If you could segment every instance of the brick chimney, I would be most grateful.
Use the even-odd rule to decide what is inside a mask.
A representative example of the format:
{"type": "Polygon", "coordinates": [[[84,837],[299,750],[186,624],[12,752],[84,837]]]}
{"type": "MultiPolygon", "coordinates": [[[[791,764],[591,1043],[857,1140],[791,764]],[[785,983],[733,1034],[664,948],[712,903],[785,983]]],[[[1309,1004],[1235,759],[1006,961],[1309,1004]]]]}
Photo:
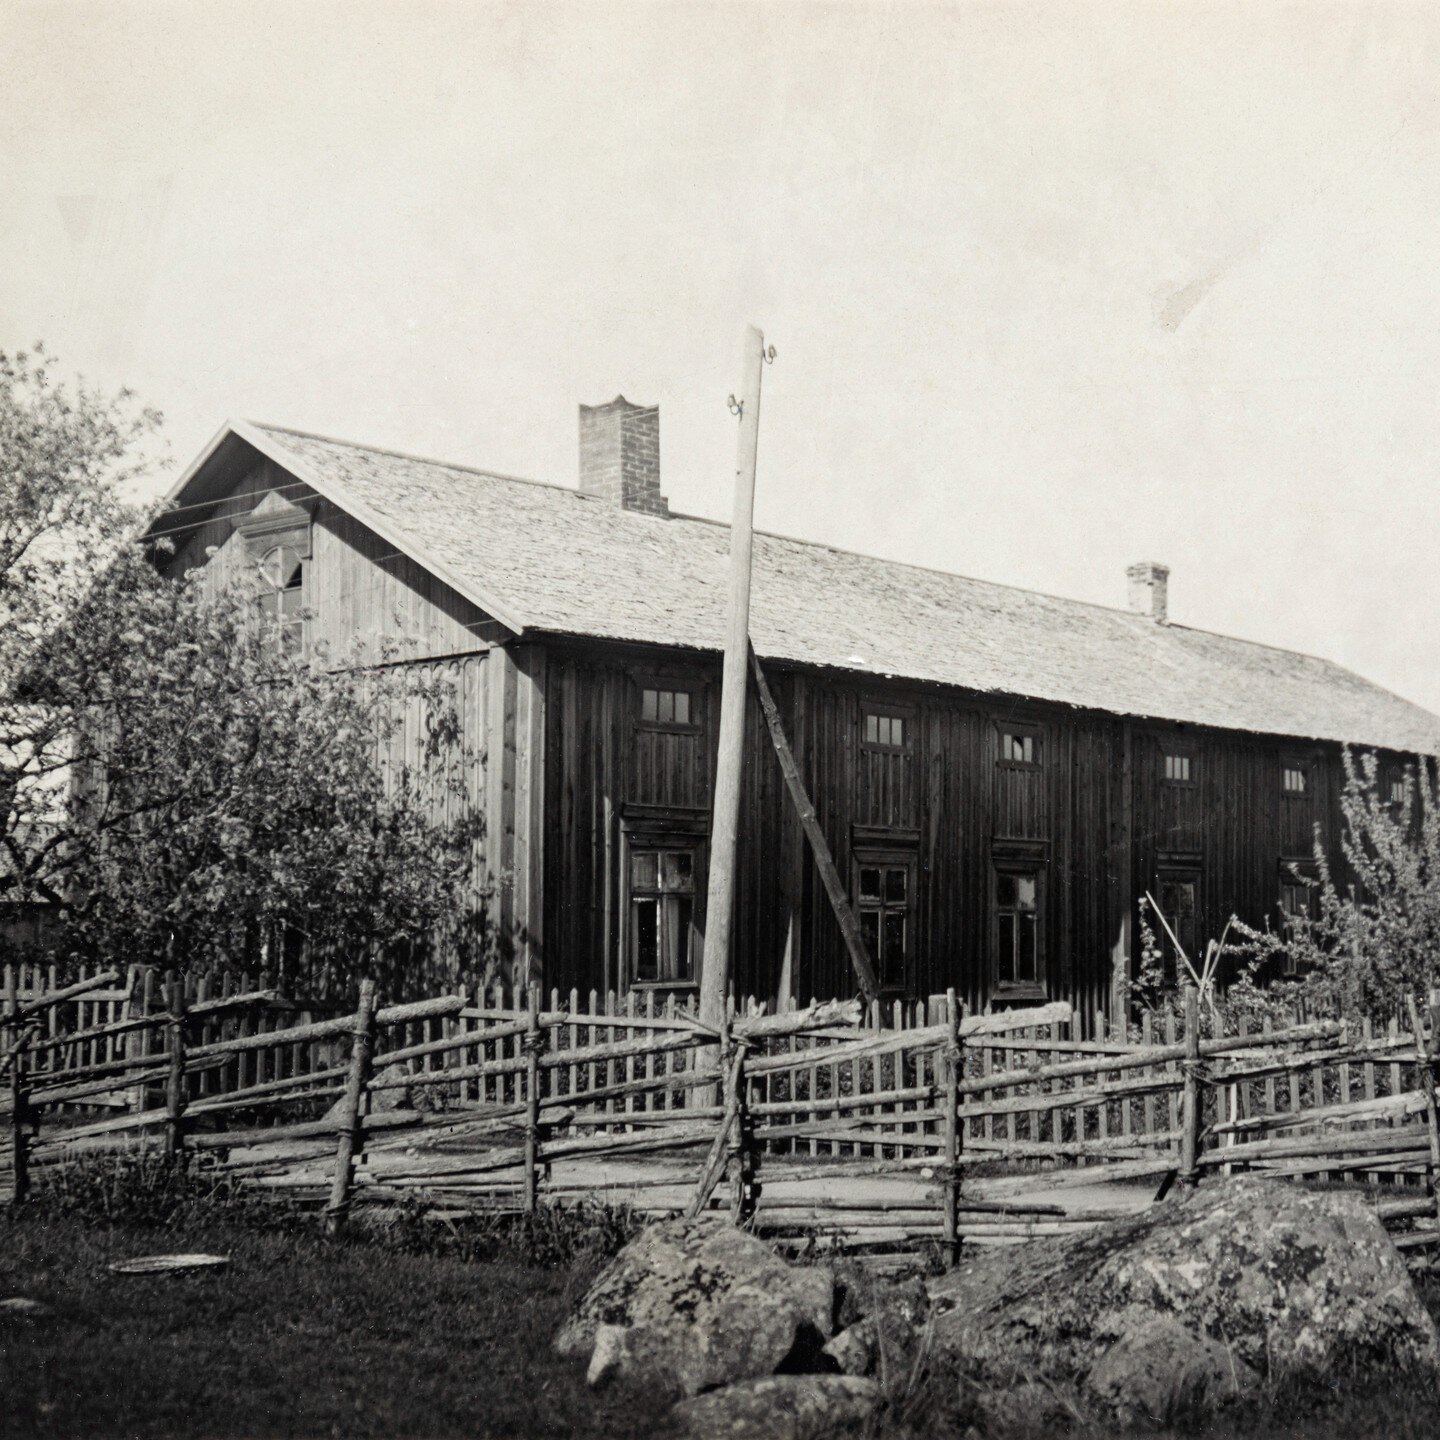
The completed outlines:
{"type": "Polygon", "coordinates": [[[1168,567],[1152,561],[1134,563],[1127,568],[1128,594],[1128,606],[1132,612],[1147,616],[1158,623],[1165,624],[1168,618],[1168,567]]]}
{"type": "Polygon", "coordinates": [[[660,490],[658,408],[633,405],[619,395],[611,403],[595,406],[579,405],[580,491],[630,510],[658,517],[669,517],[668,503],[660,490]]]}

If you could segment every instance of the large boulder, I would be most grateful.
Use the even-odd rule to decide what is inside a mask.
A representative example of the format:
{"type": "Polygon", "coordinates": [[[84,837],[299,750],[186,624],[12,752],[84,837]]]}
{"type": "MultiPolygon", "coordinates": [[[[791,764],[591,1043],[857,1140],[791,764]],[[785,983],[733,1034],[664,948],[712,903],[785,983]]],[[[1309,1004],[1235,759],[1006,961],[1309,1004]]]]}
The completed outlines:
{"type": "Polygon", "coordinates": [[[1324,1372],[1334,1364],[1434,1369],[1440,1361],[1440,1339],[1378,1217],[1357,1196],[1303,1190],[1289,1183],[1247,1179],[1209,1182],[1187,1197],[1076,1236],[999,1251],[971,1259],[931,1284],[936,1345],[959,1352],[997,1383],[1020,1374],[1078,1388],[1116,1414],[1157,1419],[1289,1374],[1324,1372]]]}
{"type": "Polygon", "coordinates": [[[725,1436],[745,1440],[809,1440],[863,1431],[880,1403],[881,1393],[875,1381],[843,1375],[783,1375],[750,1380],[683,1401],[671,1409],[667,1433],[679,1440],[724,1440],[725,1436]]]}
{"type": "Polygon", "coordinates": [[[590,1359],[588,1378],[596,1386],[614,1377],[638,1380],[688,1395],[747,1378],[771,1375],[779,1368],[809,1369],[832,1330],[835,1281],[826,1269],[789,1267],[767,1245],[718,1216],[654,1224],[620,1253],[600,1275],[555,1339],[559,1354],[590,1359]]]}

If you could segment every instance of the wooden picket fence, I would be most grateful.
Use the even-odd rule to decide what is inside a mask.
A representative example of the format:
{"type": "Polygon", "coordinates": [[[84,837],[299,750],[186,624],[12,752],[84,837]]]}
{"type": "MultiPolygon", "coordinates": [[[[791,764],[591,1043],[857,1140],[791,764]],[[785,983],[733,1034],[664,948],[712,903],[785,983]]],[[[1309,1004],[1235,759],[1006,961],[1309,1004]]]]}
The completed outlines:
{"type": "Polygon", "coordinates": [[[533,1208],[542,1200],[605,1192],[657,1213],[726,1203],[736,1218],[782,1238],[811,1237],[896,1249],[932,1241],[952,1258],[961,1242],[1006,1243],[1095,1221],[1062,1205],[985,1203],[966,1180],[1031,1170],[1056,1190],[1093,1180],[1196,1184],[1218,1170],[1423,1187],[1376,1203],[1404,1247],[1427,1254],[1440,1238],[1434,1187],[1440,1164],[1433,1049],[1439,1005],[1382,1026],[1312,1021],[1205,1035],[1193,993],[1187,1020],[1143,1025],[1138,1040],[1085,1025],[1065,1005],[965,1016],[951,994],[887,1011],[853,1002],[820,1002],[772,1015],[745,1001],[714,1029],[673,999],[486,990],[379,1007],[367,987],[356,1010],[283,998],[258,975],[183,982],[142,966],[61,983],[49,972],[6,971],[0,1073],[9,1083],[9,1143],[0,1154],[0,1181],[23,1199],[32,1169],[93,1149],[156,1140],[172,1155],[211,1152],[248,1181],[316,1204],[337,1227],[352,1204],[424,1194],[437,1209],[533,1208]],[[891,1177],[916,1182],[897,1199],[846,1194],[846,1182],[891,1177]]]}

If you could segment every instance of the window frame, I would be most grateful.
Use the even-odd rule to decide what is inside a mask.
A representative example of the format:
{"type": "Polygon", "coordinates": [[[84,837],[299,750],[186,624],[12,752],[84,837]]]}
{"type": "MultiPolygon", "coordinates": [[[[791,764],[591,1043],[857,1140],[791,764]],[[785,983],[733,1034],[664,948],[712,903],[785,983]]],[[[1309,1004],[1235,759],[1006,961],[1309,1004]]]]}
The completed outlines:
{"type": "Polygon", "coordinates": [[[1282,755],[1280,759],[1280,792],[1283,798],[1295,802],[1303,801],[1308,803],[1312,798],[1314,789],[1313,761],[1309,758],[1296,755],[1282,755]],[[1301,788],[1291,789],[1287,782],[1292,771],[1301,777],[1301,788]]]}
{"type": "Polygon", "coordinates": [[[1191,747],[1169,744],[1162,741],[1160,747],[1160,784],[1171,789],[1195,789],[1199,785],[1197,752],[1191,747]],[[1168,773],[1169,763],[1172,759],[1185,761],[1188,774],[1185,779],[1171,778],[1168,773]]]}
{"type": "Polygon", "coordinates": [[[1047,942],[1048,862],[1044,856],[1031,853],[999,853],[991,856],[989,893],[990,909],[990,977],[994,997],[1005,1001],[1023,999],[1047,999],[1049,995],[1047,942]],[[1002,909],[999,899],[999,885],[1002,875],[1035,880],[1035,980],[1002,979],[1000,938],[1002,909]]]}
{"type": "MultiPolygon", "coordinates": [[[[1282,865],[1279,874],[1276,907],[1280,916],[1280,937],[1288,942],[1291,933],[1290,926],[1297,913],[1289,908],[1285,903],[1287,891],[1301,890],[1305,896],[1304,916],[1313,921],[1316,917],[1316,899],[1318,891],[1318,876],[1310,875],[1291,866],[1282,865]]],[[[1299,977],[1300,967],[1287,947],[1282,956],[1280,973],[1283,978],[1291,979],[1299,977]]]]}
{"type": "Polygon", "coordinates": [[[622,991],[688,992],[698,990],[703,956],[708,872],[708,831],[700,824],[650,822],[622,826],[618,961],[622,991]],[[637,897],[633,881],[633,864],[636,854],[660,854],[666,852],[690,852],[692,866],[690,975],[685,978],[640,978],[636,975],[638,934],[634,916],[637,897]]]}
{"type": "Polygon", "coordinates": [[[1036,723],[1003,719],[993,721],[995,733],[995,764],[999,768],[1035,773],[1043,770],[1045,755],[1045,726],[1036,723]],[[1020,740],[1029,739],[1033,741],[1034,760],[1017,760],[1004,755],[1006,736],[1012,736],[1020,740]]]}
{"type": "Polygon", "coordinates": [[[254,559],[260,583],[256,604],[265,632],[264,638],[276,659],[301,659],[307,651],[308,631],[306,602],[308,557],[290,538],[282,535],[274,538],[274,542],[254,559]],[[278,585],[271,581],[264,571],[272,557],[288,551],[295,557],[294,583],[278,585]],[[294,611],[286,610],[283,598],[294,594],[299,601],[294,611]]]}
{"type": "Polygon", "coordinates": [[[1410,767],[1401,764],[1397,765],[1392,763],[1381,767],[1381,785],[1383,789],[1383,803],[1397,810],[1405,804],[1405,787],[1410,775],[1410,767]]]}
{"type": "Polygon", "coordinates": [[[635,730],[672,735],[702,735],[705,731],[703,706],[705,686],[701,680],[687,677],[653,674],[641,674],[633,677],[633,705],[634,726],[635,730]],[[659,693],[685,693],[689,698],[690,720],[684,723],[644,718],[644,698],[647,691],[659,693]]]}
{"type": "MultiPolygon", "coordinates": [[[[1204,958],[1197,953],[1200,943],[1199,923],[1204,899],[1204,880],[1201,866],[1197,863],[1163,863],[1156,869],[1154,894],[1157,902],[1163,910],[1164,890],[1167,885],[1188,884],[1194,887],[1192,918],[1192,934],[1189,938],[1188,954],[1191,965],[1199,969],[1204,958]]],[[[1180,961],[1163,926],[1155,919],[1156,942],[1160,945],[1166,979],[1178,981],[1180,961]]],[[[1175,918],[1166,912],[1166,921],[1175,924],[1175,918]]],[[[1178,937],[1182,942],[1187,938],[1182,931],[1178,937]]]]}
{"type": "Polygon", "coordinates": [[[865,914],[876,913],[881,917],[877,924],[877,933],[884,936],[884,919],[898,908],[897,903],[886,900],[882,894],[878,906],[861,900],[861,872],[868,869],[903,869],[906,873],[906,892],[903,915],[905,926],[900,983],[885,983],[880,954],[869,954],[881,995],[894,996],[909,995],[914,992],[916,952],[917,887],[919,875],[917,850],[907,846],[885,845],[857,845],[852,850],[852,881],[850,897],[853,910],[863,932],[865,914]]]}
{"type": "Polygon", "coordinates": [[[910,755],[914,753],[915,708],[861,699],[859,709],[859,737],[862,750],[886,756],[910,755]],[[866,739],[866,721],[871,718],[901,721],[904,738],[900,744],[866,739]]]}

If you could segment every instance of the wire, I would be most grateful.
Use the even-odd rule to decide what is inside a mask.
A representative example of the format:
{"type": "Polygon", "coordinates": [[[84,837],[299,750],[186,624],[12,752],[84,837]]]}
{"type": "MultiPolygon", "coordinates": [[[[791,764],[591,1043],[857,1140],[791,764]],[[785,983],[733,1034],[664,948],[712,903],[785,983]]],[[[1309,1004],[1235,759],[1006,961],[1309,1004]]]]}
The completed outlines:
{"type": "MultiPolygon", "coordinates": [[[[244,500],[253,494],[259,500],[267,493],[279,493],[295,490],[306,490],[316,493],[307,482],[298,481],[267,487],[262,491],[249,492],[245,495],[226,495],[212,500],[177,506],[165,506],[156,510],[153,519],[169,518],[186,511],[198,509],[213,509],[234,501],[244,500]]],[[[196,528],[207,522],[196,520],[158,531],[147,531],[144,538],[152,538],[186,529],[196,528]]]]}

